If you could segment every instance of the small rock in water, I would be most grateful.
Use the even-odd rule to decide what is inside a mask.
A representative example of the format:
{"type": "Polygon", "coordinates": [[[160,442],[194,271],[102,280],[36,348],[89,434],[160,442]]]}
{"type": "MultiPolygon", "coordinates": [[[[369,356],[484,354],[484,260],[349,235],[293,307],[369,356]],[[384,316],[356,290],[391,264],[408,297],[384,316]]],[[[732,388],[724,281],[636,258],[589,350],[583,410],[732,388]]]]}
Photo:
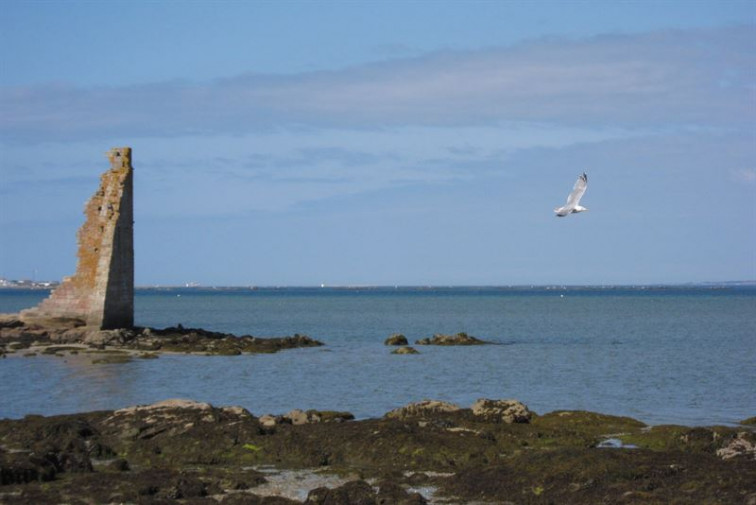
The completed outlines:
{"type": "Polygon", "coordinates": [[[426,338],[420,339],[415,342],[418,345],[432,345],[451,346],[462,345],[460,346],[469,345],[481,345],[489,343],[469,335],[463,332],[454,335],[435,334],[432,338],[426,338]]]}
{"type": "Polygon", "coordinates": [[[411,354],[420,354],[417,350],[412,347],[408,346],[403,346],[392,351],[392,354],[398,354],[402,355],[411,354]]]}
{"type": "Polygon", "coordinates": [[[408,345],[408,341],[406,337],[402,334],[393,334],[385,340],[384,345],[403,346],[408,345]]]}

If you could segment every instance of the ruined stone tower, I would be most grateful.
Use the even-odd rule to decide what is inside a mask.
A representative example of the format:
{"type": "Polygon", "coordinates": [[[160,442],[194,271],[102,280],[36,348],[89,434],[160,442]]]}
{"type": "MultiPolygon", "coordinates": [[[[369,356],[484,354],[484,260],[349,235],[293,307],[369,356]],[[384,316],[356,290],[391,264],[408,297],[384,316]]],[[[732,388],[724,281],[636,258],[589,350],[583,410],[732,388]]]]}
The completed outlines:
{"type": "Polygon", "coordinates": [[[78,263],[76,273],[64,279],[60,286],[36,307],[20,313],[25,322],[47,325],[64,324],[83,324],[93,329],[129,328],[133,326],[134,273],[133,246],[133,170],[131,164],[131,147],[112,148],[107,154],[112,167],[101,176],[100,187],[87,203],[84,212],[87,219],[78,232],[78,263]]]}

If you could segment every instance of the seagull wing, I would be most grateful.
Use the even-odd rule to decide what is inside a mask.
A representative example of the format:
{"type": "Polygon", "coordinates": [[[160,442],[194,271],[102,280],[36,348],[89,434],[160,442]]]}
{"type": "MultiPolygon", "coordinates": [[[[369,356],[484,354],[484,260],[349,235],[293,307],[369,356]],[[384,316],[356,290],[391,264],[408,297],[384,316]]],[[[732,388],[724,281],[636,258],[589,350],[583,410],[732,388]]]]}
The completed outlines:
{"type": "Polygon", "coordinates": [[[574,186],[572,191],[569,195],[565,207],[572,209],[578,205],[580,200],[585,192],[587,188],[587,176],[584,172],[583,174],[579,176],[574,186]]]}

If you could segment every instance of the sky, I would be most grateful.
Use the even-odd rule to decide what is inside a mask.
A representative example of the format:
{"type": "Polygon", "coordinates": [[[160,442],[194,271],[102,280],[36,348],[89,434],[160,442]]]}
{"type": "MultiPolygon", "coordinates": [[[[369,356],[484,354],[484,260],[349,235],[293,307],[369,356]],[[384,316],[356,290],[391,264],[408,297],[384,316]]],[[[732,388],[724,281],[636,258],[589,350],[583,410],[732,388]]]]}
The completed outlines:
{"type": "Polygon", "coordinates": [[[563,1],[88,1],[0,0],[0,278],[58,280],[76,270],[76,232],[83,223],[83,205],[96,190],[111,146],[132,146],[135,183],[135,279],[138,286],[195,283],[207,286],[652,284],[756,280],[756,2],[749,0],[563,1]],[[554,216],[580,173],[588,173],[589,187],[581,203],[591,210],[560,219],[554,216]]]}

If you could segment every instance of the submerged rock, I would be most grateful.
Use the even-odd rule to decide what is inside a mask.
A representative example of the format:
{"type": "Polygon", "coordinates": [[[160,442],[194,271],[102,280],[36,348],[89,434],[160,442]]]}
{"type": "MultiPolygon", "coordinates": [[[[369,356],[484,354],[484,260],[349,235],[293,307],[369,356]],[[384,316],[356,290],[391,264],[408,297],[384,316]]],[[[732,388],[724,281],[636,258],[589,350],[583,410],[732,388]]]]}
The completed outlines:
{"type": "Polygon", "coordinates": [[[396,349],[392,351],[392,354],[406,355],[409,354],[420,354],[417,350],[412,347],[408,346],[404,346],[396,349]]]}

